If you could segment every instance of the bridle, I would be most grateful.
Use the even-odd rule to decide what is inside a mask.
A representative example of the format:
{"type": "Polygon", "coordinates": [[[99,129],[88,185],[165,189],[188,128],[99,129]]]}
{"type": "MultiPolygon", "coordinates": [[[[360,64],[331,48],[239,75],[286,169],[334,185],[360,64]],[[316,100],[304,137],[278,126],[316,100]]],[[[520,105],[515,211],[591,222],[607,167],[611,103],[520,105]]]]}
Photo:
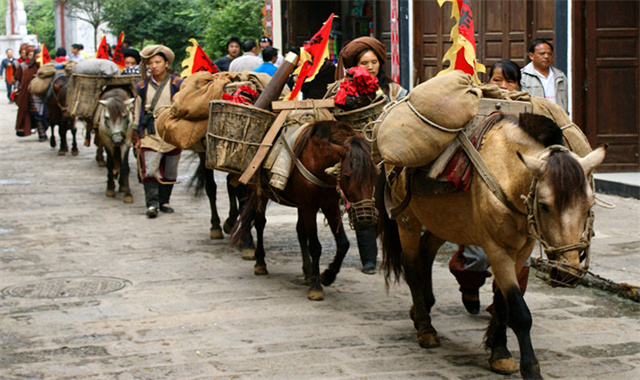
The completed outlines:
{"type": "MultiPolygon", "coordinates": [[[[550,244],[545,238],[539,228],[539,208],[537,192],[538,179],[533,175],[528,196],[521,196],[526,206],[527,211],[528,233],[530,237],[539,241],[540,245],[540,256],[535,260],[539,268],[538,272],[540,277],[546,282],[553,286],[558,286],[575,287],[581,281],[564,281],[551,278],[551,272],[561,272],[565,274],[562,278],[582,280],[587,274],[590,260],[589,253],[591,239],[594,234],[593,229],[594,214],[592,208],[589,209],[581,237],[580,242],[557,247],[550,244]],[[577,267],[555,260],[560,254],[578,249],[581,266],[577,267]],[[546,255],[549,259],[545,259],[543,255],[543,250],[546,255]]],[[[541,152],[540,157],[544,156],[548,152],[547,157],[556,152],[569,152],[568,148],[558,145],[553,145],[541,152]]]]}

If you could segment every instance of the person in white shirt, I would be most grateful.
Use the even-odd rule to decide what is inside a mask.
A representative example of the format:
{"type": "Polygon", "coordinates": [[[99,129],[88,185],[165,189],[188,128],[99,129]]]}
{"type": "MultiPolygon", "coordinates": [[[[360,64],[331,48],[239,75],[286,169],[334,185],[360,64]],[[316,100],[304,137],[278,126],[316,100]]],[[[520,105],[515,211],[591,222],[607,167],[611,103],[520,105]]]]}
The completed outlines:
{"type": "Polygon", "coordinates": [[[244,53],[241,57],[234,59],[229,66],[229,72],[235,72],[252,71],[262,64],[263,60],[258,55],[259,51],[258,46],[254,40],[248,40],[244,42],[242,46],[244,53]]]}
{"type": "Polygon", "coordinates": [[[543,97],[557,104],[568,113],[568,81],[566,75],[560,70],[552,66],[554,49],[552,44],[546,40],[536,39],[531,44],[528,55],[531,62],[524,67],[521,72],[522,76],[521,84],[522,90],[528,92],[531,96],[543,97]]]}

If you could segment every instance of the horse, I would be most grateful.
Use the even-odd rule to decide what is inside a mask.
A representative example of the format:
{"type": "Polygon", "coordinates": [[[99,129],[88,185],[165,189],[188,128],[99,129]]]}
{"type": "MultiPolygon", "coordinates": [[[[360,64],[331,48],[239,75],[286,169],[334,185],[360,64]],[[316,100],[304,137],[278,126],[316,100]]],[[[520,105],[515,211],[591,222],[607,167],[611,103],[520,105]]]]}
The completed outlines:
{"type": "Polygon", "coordinates": [[[76,139],[75,117],[71,116],[67,110],[68,106],[67,92],[70,77],[64,74],[59,74],[52,80],[50,93],[46,102],[48,113],[48,118],[51,129],[50,145],[53,149],[56,145],[56,141],[53,128],[57,125],[59,129],[60,145],[58,155],[65,155],[69,150],[68,144],[66,139],[67,131],[71,131],[72,139],[72,143],[71,152],[73,156],[77,156],[79,152],[76,139]]]}
{"type": "Polygon", "coordinates": [[[256,239],[254,275],[268,275],[265,257],[263,234],[266,222],[265,211],[269,199],[288,206],[297,207],[298,217],[296,228],[303,259],[303,270],[306,283],[310,285],[308,299],[317,301],[324,300],[323,285],[328,286],[335,280],[343,260],[349,248],[349,244],[343,225],[339,204],[343,200],[349,213],[350,224],[357,230],[375,226],[377,214],[372,197],[375,183],[379,172],[371,157],[371,145],[360,133],[353,130],[348,124],[331,120],[317,122],[304,126],[294,145],[293,152],[294,167],[284,190],[278,190],[264,183],[259,184],[242,210],[240,226],[234,237],[243,237],[251,228],[251,222],[255,222],[256,239]],[[317,211],[321,209],[326,218],[336,241],[337,251],[333,261],[320,276],[320,258],[322,248],[318,238],[316,220],[317,211]]]}
{"type": "Polygon", "coordinates": [[[522,114],[518,118],[496,114],[495,124],[484,139],[479,153],[502,190],[501,201],[484,181],[475,166],[470,191],[444,194],[424,195],[413,193],[406,203],[407,185],[413,181],[406,172],[397,173],[387,164],[377,191],[378,199],[386,192],[385,208],[382,213],[383,268],[387,285],[392,277],[397,282],[402,276],[410,287],[413,304],[410,314],[417,332],[419,345],[424,348],[438,347],[440,343],[436,329],[432,325],[430,312],[435,302],[432,284],[432,265],[439,247],[446,241],[481,246],[487,254],[495,279],[492,319],[486,332],[485,345],[491,352],[489,361],[491,370],[503,374],[517,372],[518,368],[507,347],[506,327],[510,327],[517,337],[521,354],[520,373],[525,378],[541,378],[540,367],[534,352],[530,335],[532,317],[518,286],[517,277],[533,250],[535,237],[540,237],[550,263],[557,263],[549,275],[560,284],[570,284],[586,272],[581,264],[590,243],[594,198],[589,178],[592,172],[604,159],[606,147],[601,147],[582,158],[563,147],[562,132],[552,120],[540,115],[522,114]],[[387,211],[397,215],[396,221],[390,220],[387,211]],[[403,203],[407,204],[405,210],[397,207],[403,203]]]}
{"type": "Polygon", "coordinates": [[[94,115],[98,125],[98,135],[107,153],[107,172],[108,176],[106,193],[106,197],[116,197],[114,177],[119,179],[119,192],[124,192],[123,202],[132,204],[133,198],[129,184],[129,168],[128,159],[133,131],[133,104],[135,99],[128,92],[121,88],[112,88],[106,90],[102,93],[94,115]]]}

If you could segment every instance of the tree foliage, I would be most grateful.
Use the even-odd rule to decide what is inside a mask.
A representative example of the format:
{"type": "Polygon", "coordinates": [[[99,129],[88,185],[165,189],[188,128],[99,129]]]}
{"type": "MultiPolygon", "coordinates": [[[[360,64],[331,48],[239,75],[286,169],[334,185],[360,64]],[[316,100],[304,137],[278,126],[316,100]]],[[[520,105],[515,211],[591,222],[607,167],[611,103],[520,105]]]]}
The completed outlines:
{"type": "Polygon", "coordinates": [[[203,27],[200,22],[199,15],[196,8],[204,1],[182,0],[139,0],[135,1],[105,0],[104,10],[105,14],[105,20],[109,22],[108,27],[111,32],[117,35],[120,31],[124,31],[126,39],[131,41],[134,47],[141,49],[144,45],[155,44],[164,44],[173,50],[176,56],[174,63],[179,65],[186,55],[185,49],[188,45],[188,39],[192,37],[198,39],[202,34],[203,27]]]}
{"type": "Polygon", "coordinates": [[[30,34],[36,34],[40,43],[44,43],[48,50],[53,50],[55,53],[55,30],[54,5],[52,0],[32,0],[25,2],[25,9],[27,16],[27,32],[30,34]]]}
{"type": "Polygon", "coordinates": [[[213,61],[216,59],[227,54],[226,45],[226,40],[232,36],[237,36],[243,41],[250,39],[256,40],[263,35],[262,14],[262,9],[264,5],[264,0],[219,0],[211,3],[214,5],[202,14],[206,17],[203,24],[205,26],[204,37],[201,43],[213,61]]]}
{"type": "Polygon", "coordinates": [[[104,4],[105,0],[65,0],[66,5],[73,17],[88,23],[94,28],[94,43],[97,49],[99,44],[98,37],[98,29],[101,24],[105,22],[104,15],[104,4]]]}

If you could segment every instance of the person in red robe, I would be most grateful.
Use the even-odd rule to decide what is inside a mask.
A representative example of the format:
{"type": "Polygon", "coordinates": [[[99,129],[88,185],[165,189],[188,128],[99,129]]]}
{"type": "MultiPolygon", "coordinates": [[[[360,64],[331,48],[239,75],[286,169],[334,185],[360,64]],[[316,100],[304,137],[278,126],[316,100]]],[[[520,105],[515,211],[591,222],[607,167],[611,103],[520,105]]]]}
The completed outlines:
{"type": "MultiPolygon", "coordinates": [[[[39,66],[35,58],[36,48],[30,45],[25,48],[26,54],[26,58],[19,63],[16,70],[16,79],[17,87],[15,96],[15,100],[18,108],[16,123],[16,135],[20,137],[30,136],[31,130],[35,125],[32,123],[31,112],[32,105],[31,96],[28,90],[29,83],[33,80],[38,70],[39,66]]],[[[41,128],[38,128],[39,136],[41,141],[46,141],[46,132],[43,125],[41,128]]],[[[21,52],[23,50],[21,46],[21,52]]]]}

